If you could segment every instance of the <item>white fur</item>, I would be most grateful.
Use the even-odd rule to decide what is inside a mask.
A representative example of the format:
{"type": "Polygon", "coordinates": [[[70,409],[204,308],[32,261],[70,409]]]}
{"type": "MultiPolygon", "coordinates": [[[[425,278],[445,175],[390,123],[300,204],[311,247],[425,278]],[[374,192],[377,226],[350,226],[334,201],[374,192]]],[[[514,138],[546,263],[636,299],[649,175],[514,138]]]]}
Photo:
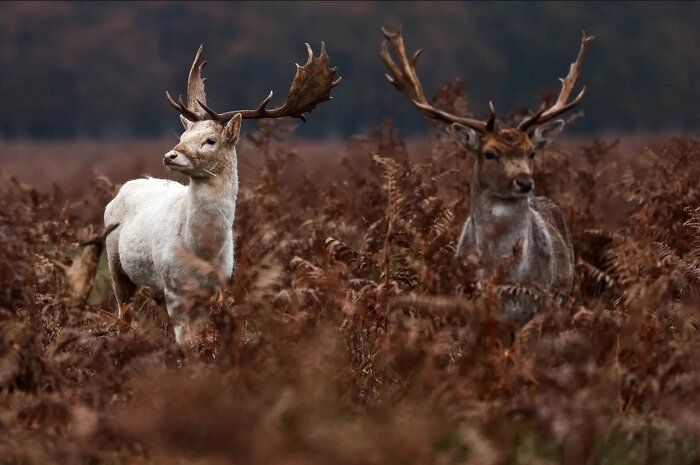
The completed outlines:
{"type": "Polygon", "coordinates": [[[224,277],[229,279],[233,270],[233,240],[232,227],[235,211],[235,197],[227,199],[212,198],[209,192],[205,191],[198,195],[186,186],[175,181],[153,178],[131,180],[124,184],[115,198],[107,205],[104,216],[106,224],[120,223],[117,230],[119,253],[122,268],[135,284],[151,286],[164,291],[166,278],[182,268],[176,257],[183,246],[190,250],[197,249],[197,238],[187,234],[185,227],[188,213],[195,214],[200,212],[188,211],[188,207],[203,207],[207,209],[221,212],[221,222],[214,226],[221,230],[225,237],[217,265],[224,277]]]}
{"type": "Polygon", "coordinates": [[[495,203],[491,209],[491,214],[494,218],[498,218],[498,219],[514,215],[513,214],[513,209],[511,205],[507,205],[503,203],[495,203]]]}

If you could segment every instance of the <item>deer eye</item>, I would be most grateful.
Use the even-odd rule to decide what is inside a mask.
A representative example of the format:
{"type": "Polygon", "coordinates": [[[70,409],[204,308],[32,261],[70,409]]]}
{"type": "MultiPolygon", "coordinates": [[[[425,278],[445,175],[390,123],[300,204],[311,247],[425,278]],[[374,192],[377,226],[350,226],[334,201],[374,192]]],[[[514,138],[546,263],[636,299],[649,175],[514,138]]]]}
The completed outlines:
{"type": "Polygon", "coordinates": [[[491,150],[486,150],[484,153],[484,157],[488,160],[495,160],[497,159],[497,155],[495,151],[491,150]]]}
{"type": "Polygon", "coordinates": [[[213,145],[217,142],[216,141],[215,139],[210,137],[206,139],[205,143],[209,145],[213,145]]]}
{"type": "Polygon", "coordinates": [[[534,159],[536,152],[537,151],[533,150],[529,153],[529,158],[532,159],[534,159]]]}

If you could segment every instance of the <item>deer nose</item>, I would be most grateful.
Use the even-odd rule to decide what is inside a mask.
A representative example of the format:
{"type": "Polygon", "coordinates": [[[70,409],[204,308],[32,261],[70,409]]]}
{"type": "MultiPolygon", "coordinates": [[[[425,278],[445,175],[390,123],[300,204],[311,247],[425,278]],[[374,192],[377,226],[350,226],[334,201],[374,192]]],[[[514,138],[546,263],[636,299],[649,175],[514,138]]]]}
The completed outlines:
{"type": "Polygon", "coordinates": [[[175,152],[171,152],[173,151],[166,153],[164,157],[167,159],[172,160],[174,160],[179,155],[175,152]]]}
{"type": "Polygon", "coordinates": [[[534,187],[534,181],[531,176],[524,174],[518,174],[514,180],[514,184],[518,192],[525,194],[531,192],[534,187]]]}

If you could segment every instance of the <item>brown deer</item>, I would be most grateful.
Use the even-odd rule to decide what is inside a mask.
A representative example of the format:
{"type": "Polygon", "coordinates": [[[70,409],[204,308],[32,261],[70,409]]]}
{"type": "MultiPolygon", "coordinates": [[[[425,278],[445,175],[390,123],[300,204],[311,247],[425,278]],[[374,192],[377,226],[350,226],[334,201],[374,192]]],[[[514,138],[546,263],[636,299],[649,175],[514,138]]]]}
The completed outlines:
{"type": "Polygon", "coordinates": [[[255,110],[240,110],[218,113],[207,106],[202,70],[206,63],[203,59],[201,46],[197,53],[188,77],[187,104],[174,101],[166,91],[167,100],[180,114],[185,130],[176,146],[164,155],[163,163],[171,170],[182,173],[190,179],[187,186],[174,181],[151,178],[133,180],[124,184],[117,195],[105,208],[105,224],[120,224],[106,239],[108,261],[121,320],[125,319],[125,308],[138,285],[147,285],[163,293],[178,344],[187,341],[206,320],[206,307],[196,302],[204,301],[233,273],[234,263],[233,227],[238,189],[237,155],[235,147],[239,139],[242,119],[293,117],[305,120],[305,113],[311,112],[318,104],[331,99],[330,92],[341,80],[334,78],[337,69],[329,67],[329,58],[322,42],[320,56],[316,58],[307,43],[308,60],[303,66],[298,66],[285,103],[276,108],[266,109],[272,97],[272,91],[255,110]]]}
{"type": "MultiPolygon", "coordinates": [[[[584,53],[592,38],[583,33],[579,53],[566,78],[561,79],[562,88],[554,104],[548,107],[544,105],[538,111],[522,120],[516,127],[498,127],[494,107],[490,103],[490,116],[484,121],[453,114],[435,107],[427,100],[415,70],[416,63],[422,50],[418,50],[410,60],[407,56],[401,32],[392,33],[382,28],[385,39],[382,44],[381,56],[388,70],[387,78],[392,85],[407,96],[413,105],[428,118],[448,123],[451,132],[462,146],[475,154],[476,160],[471,188],[471,209],[462,231],[456,250],[456,257],[462,257],[469,251],[477,257],[480,265],[477,276],[483,278],[498,271],[512,284],[530,286],[560,296],[568,292],[572,284],[574,269],[574,257],[571,239],[562,212],[549,198],[533,196],[534,185],[533,174],[535,153],[552,142],[565,126],[564,121],[556,118],[576,106],[583,98],[585,87],[573,100],[569,100],[579,75],[584,53]],[[396,63],[389,52],[390,43],[397,58],[396,63]]],[[[538,309],[533,298],[506,298],[506,312],[519,325],[526,323],[538,309]]]]}

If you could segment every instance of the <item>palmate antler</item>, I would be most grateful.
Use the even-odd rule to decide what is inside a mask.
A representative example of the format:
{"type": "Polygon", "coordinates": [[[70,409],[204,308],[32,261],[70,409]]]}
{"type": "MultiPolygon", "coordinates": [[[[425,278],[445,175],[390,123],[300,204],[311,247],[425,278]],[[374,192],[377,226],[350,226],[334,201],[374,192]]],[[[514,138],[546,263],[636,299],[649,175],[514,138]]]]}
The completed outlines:
{"type": "Polygon", "coordinates": [[[192,67],[188,81],[188,105],[184,105],[181,98],[176,103],[166,91],[166,96],[169,102],[178,112],[191,121],[199,121],[210,119],[225,124],[235,115],[240,113],[244,119],[278,118],[288,116],[306,120],[304,113],[310,113],[318,104],[332,99],[331,90],[341,82],[341,78],[334,79],[337,69],[329,67],[329,59],[324,42],[321,42],[321,51],[319,57],[314,57],[313,52],[308,43],[306,45],[308,56],[306,63],[302,66],[297,65],[297,70],[291,86],[285,103],[279,107],[267,110],[267,106],[271,100],[273,95],[272,90],[255,110],[235,110],[222,113],[218,113],[209,107],[205,99],[204,88],[204,81],[201,77],[201,69],[207,62],[197,62],[201,55],[201,48],[198,52],[192,67]],[[195,107],[195,101],[205,112],[200,114],[195,107]]]}
{"type": "Polygon", "coordinates": [[[560,93],[555,103],[550,108],[543,108],[533,115],[525,119],[518,125],[518,129],[525,130],[537,125],[542,124],[568,111],[578,104],[585,94],[585,85],[581,91],[571,102],[567,102],[575,86],[580,73],[583,57],[588,44],[594,39],[594,36],[586,36],[585,31],[582,34],[581,45],[575,62],[570,65],[569,73],[566,78],[560,79],[562,86],[560,93]]]}
{"type": "Polygon", "coordinates": [[[382,27],[382,32],[386,40],[382,41],[381,56],[388,70],[387,78],[394,87],[406,95],[413,105],[417,107],[421,112],[430,118],[449,123],[456,123],[466,126],[483,133],[494,130],[495,120],[495,111],[492,103],[490,105],[491,114],[487,121],[458,116],[435,107],[430,104],[425,95],[416,73],[415,67],[422,50],[420,49],[414,53],[413,57],[410,61],[407,56],[401,31],[397,32],[391,32],[382,27]],[[392,58],[388,48],[390,43],[398,61],[398,65],[392,58]]]}
{"type": "Polygon", "coordinates": [[[198,121],[203,119],[202,114],[199,112],[204,109],[199,105],[198,101],[206,103],[205,85],[204,84],[205,78],[202,77],[202,71],[207,62],[203,60],[203,45],[200,45],[192,65],[188,76],[187,93],[187,105],[184,104],[181,97],[175,102],[166,90],[166,97],[169,102],[178,112],[191,121],[198,121]]]}

